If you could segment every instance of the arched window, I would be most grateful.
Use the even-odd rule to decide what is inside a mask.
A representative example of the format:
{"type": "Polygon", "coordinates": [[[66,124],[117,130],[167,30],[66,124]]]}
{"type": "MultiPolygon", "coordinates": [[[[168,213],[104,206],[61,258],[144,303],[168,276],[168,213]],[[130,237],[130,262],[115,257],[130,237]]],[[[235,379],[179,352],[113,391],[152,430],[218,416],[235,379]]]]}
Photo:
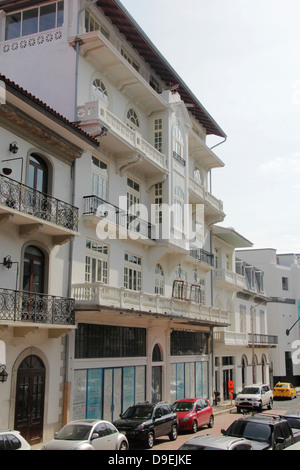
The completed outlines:
{"type": "Polygon", "coordinates": [[[39,156],[35,154],[31,154],[29,158],[28,186],[29,186],[33,189],[44,193],[48,193],[48,168],[44,160],[39,156]]]}
{"type": "Polygon", "coordinates": [[[101,79],[98,78],[94,80],[92,86],[92,100],[95,101],[101,100],[105,102],[106,103],[108,103],[108,95],[107,90],[105,85],[101,79]]]}
{"type": "Polygon", "coordinates": [[[155,294],[164,295],[164,274],[162,266],[159,264],[157,264],[155,268],[155,294]]]}
{"type": "Polygon", "coordinates": [[[139,119],[135,110],[133,109],[129,109],[129,110],[127,113],[127,124],[131,129],[135,130],[140,131],[140,124],[139,119]]]}
{"type": "Polygon", "coordinates": [[[156,344],[153,350],[152,357],[152,362],[161,362],[162,360],[161,348],[160,347],[158,344],[156,344]]]}

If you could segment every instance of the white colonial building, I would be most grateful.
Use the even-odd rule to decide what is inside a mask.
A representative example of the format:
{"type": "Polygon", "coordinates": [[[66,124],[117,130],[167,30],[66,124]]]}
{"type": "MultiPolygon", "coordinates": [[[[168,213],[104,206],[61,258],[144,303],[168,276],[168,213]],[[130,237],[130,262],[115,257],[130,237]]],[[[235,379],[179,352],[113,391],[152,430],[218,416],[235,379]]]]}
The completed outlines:
{"type": "MultiPolygon", "coordinates": [[[[86,2],[77,0],[53,1],[1,1],[0,24],[0,56],[2,73],[22,87],[25,104],[32,93],[45,102],[60,120],[60,127],[54,130],[69,141],[70,149],[56,159],[56,150],[46,131],[53,138],[51,119],[46,124],[35,110],[33,118],[43,124],[40,147],[47,145],[47,153],[36,151],[34,143],[22,141],[22,156],[26,155],[24,181],[32,188],[33,182],[29,168],[31,154],[38,156],[33,164],[36,172],[40,158],[51,170],[47,187],[40,188],[44,194],[50,187],[52,195],[78,208],[76,230],[58,229],[56,222],[49,233],[44,228],[48,222],[28,222],[29,228],[7,225],[15,208],[5,207],[0,234],[8,232],[1,250],[3,256],[20,253],[11,259],[23,266],[26,246],[37,246],[46,256],[48,294],[72,297],[76,303],[76,331],[68,327],[63,351],[55,350],[65,358],[63,377],[65,419],[98,417],[112,420],[135,401],[164,399],[170,401],[187,396],[213,397],[216,381],[221,381],[215,366],[214,329],[228,327],[235,312],[235,294],[244,286],[235,268],[235,247],[249,247],[249,242],[235,232],[216,225],[224,221],[223,203],[211,191],[213,170],[225,166],[208,145],[207,137],[211,135],[224,142],[225,134],[120,3],[116,0],[86,2]],[[71,127],[73,135],[66,134],[71,127]]],[[[10,386],[6,391],[10,410],[4,418],[4,424],[14,425],[15,413],[11,400],[17,395],[12,381],[23,359],[26,343],[23,338],[15,355],[7,348],[6,360],[10,386]]],[[[25,270],[15,280],[17,264],[8,277],[6,267],[1,268],[3,288],[32,292],[43,291],[40,274],[36,270],[35,287],[22,283],[25,270]]],[[[35,345],[29,354],[42,360],[46,374],[45,386],[52,394],[56,391],[50,371],[50,358],[46,351],[39,354],[35,345]]],[[[217,342],[217,357],[231,357],[223,336],[223,343],[217,342]]],[[[60,425],[57,408],[51,409],[53,428],[60,425]]],[[[10,331],[4,324],[0,339],[7,342],[10,331]]],[[[33,422],[25,418],[23,427],[30,430],[33,422]]],[[[21,146],[21,141],[12,134],[10,140],[21,146]]],[[[34,328],[29,331],[36,340],[34,328]]],[[[42,103],[35,99],[36,108],[42,103]]]]}
{"type": "Polygon", "coordinates": [[[73,164],[83,153],[98,147],[98,143],[80,129],[14,83],[0,75],[0,81],[3,100],[0,106],[0,328],[0,366],[8,374],[6,383],[0,383],[0,429],[18,429],[33,445],[51,437],[63,420],[67,361],[65,336],[75,330],[75,301],[71,297],[70,270],[72,263],[70,247],[71,241],[78,237],[78,208],[73,205],[73,164]]]}
{"type": "Polygon", "coordinates": [[[252,262],[265,272],[265,289],[269,299],[268,308],[268,326],[269,332],[278,337],[278,348],[271,351],[271,358],[274,368],[274,382],[281,381],[285,381],[292,382],[295,386],[300,384],[299,346],[300,332],[299,326],[300,312],[300,276],[300,259],[299,254],[290,253],[284,254],[278,254],[276,249],[259,249],[255,250],[244,250],[238,253],[241,258],[248,262],[252,262]]]}

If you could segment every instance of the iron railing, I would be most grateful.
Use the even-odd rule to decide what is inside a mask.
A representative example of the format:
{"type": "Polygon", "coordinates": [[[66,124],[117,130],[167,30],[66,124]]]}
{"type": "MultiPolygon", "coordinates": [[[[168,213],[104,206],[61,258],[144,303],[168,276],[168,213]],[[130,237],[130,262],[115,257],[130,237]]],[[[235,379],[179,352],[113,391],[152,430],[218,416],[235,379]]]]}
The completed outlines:
{"type": "Polygon", "coordinates": [[[84,215],[95,215],[101,218],[105,218],[108,222],[112,222],[117,226],[124,228],[150,240],[156,240],[156,226],[127,211],[124,210],[96,196],[86,196],[84,199],[84,215]]]}
{"type": "Polygon", "coordinates": [[[56,325],[75,325],[75,300],[70,298],[66,298],[37,293],[32,293],[0,288],[0,321],[21,322],[29,322],[56,325]]]}
{"type": "Polygon", "coordinates": [[[213,254],[202,249],[193,249],[191,250],[190,251],[190,256],[191,256],[201,262],[203,262],[211,266],[214,266],[214,256],[213,254]]]}
{"type": "Polygon", "coordinates": [[[41,192],[2,175],[0,175],[0,204],[19,211],[23,213],[35,216],[45,221],[47,221],[73,231],[78,231],[78,208],[44,193],[41,192]]]}

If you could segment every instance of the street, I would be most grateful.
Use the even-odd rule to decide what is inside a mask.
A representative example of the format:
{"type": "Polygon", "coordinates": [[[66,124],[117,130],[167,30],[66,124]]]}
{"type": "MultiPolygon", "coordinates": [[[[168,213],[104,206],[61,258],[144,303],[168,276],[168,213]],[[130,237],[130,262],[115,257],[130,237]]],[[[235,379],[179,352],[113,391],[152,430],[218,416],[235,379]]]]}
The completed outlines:
{"type": "MultiPolygon", "coordinates": [[[[210,434],[221,435],[221,429],[227,429],[233,421],[240,418],[242,414],[236,412],[236,407],[231,412],[221,413],[216,412],[215,417],[215,423],[212,429],[203,428],[199,430],[197,434],[187,433],[180,433],[176,441],[170,441],[167,436],[156,439],[154,447],[150,450],[155,451],[172,451],[176,450],[186,441],[199,434],[210,434]]],[[[283,415],[288,412],[296,412],[300,411],[300,398],[299,396],[292,401],[288,400],[279,401],[279,400],[274,401],[273,410],[263,411],[263,414],[283,415]]],[[[139,450],[144,449],[143,445],[131,445],[129,450],[139,450]]]]}

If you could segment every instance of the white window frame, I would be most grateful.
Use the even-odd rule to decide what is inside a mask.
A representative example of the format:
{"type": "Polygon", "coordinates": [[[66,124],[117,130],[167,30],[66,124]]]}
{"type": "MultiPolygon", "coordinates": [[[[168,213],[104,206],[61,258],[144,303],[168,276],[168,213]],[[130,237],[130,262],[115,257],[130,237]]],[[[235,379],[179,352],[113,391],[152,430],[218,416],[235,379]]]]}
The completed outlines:
{"type": "Polygon", "coordinates": [[[99,158],[93,155],[91,161],[91,194],[100,198],[105,201],[108,201],[108,197],[109,175],[109,171],[108,164],[99,158]],[[95,162],[99,163],[96,166],[95,162]]]}
{"type": "Polygon", "coordinates": [[[160,152],[161,153],[163,153],[163,120],[162,118],[158,118],[154,120],[154,148],[160,152]]]}
{"type": "Polygon", "coordinates": [[[155,268],[155,294],[163,296],[165,291],[165,283],[164,272],[162,266],[158,263],[155,268]]]}
{"type": "Polygon", "coordinates": [[[129,290],[136,291],[142,291],[142,257],[125,251],[124,260],[124,287],[129,290]]]}
{"type": "Polygon", "coordinates": [[[104,284],[108,284],[109,278],[109,246],[103,243],[97,242],[91,239],[86,239],[86,252],[85,275],[85,282],[90,283],[103,282],[104,284]]]}

